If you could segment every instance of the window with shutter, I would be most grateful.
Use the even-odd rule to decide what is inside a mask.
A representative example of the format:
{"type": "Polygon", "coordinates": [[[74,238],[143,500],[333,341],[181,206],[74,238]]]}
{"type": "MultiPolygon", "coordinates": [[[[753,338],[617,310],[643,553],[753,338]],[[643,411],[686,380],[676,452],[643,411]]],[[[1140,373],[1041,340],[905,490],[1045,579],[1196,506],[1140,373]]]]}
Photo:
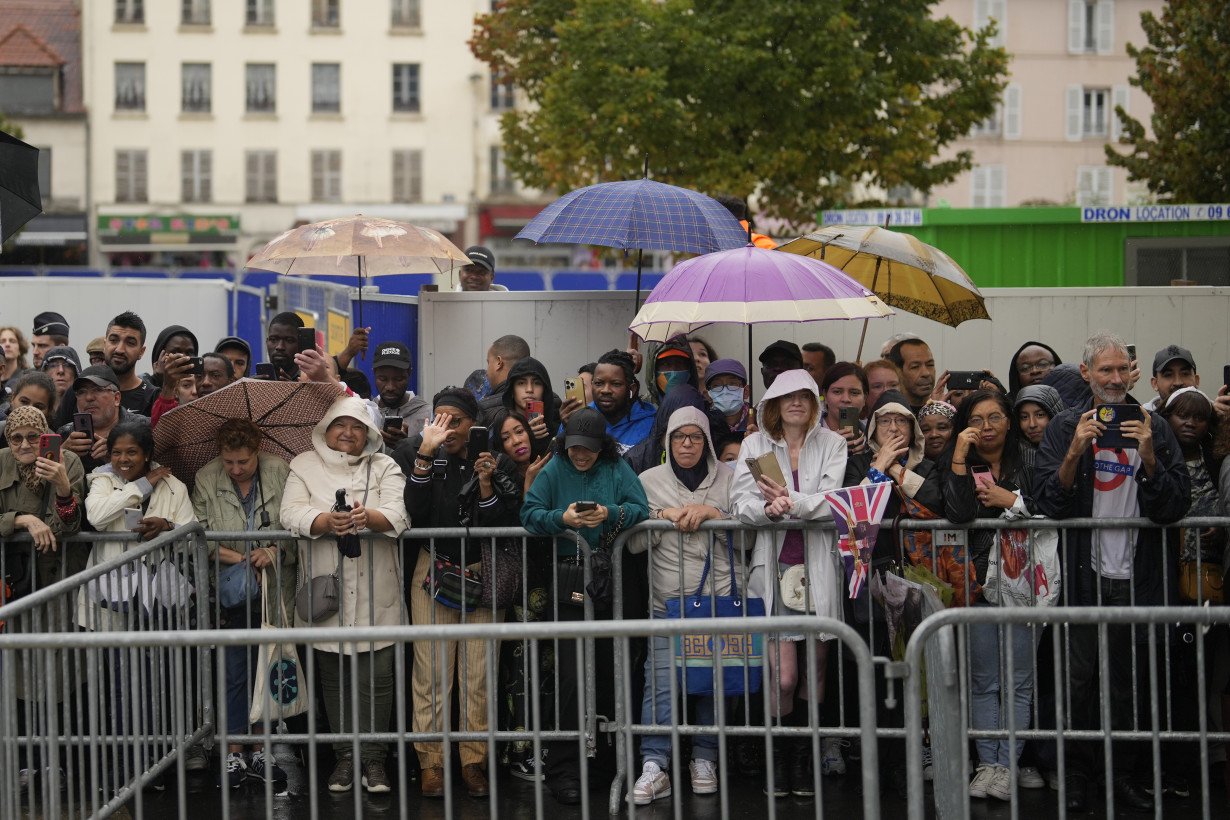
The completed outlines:
{"type": "Polygon", "coordinates": [[[410,113],[416,113],[420,111],[420,64],[394,64],[392,82],[392,111],[410,113]]]}
{"type": "Polygon", "coordinates": [[[498,146],[490,146],[489,167],[490,190],[492,194],[512,194],[515,190],[515,185],[504,164],[502,149],[498,146]]]}
{"type": "Polygon", "coordinates": [[[1066,140],[1071,141],[1078,141],[1082,139],[1083,88],[1079,85],[1069,85],[1066,90],[1065,103],[1066,107],[1065,126],[1066,140]]]}
{"type": "MultiPolygon", "coordinates": [[[[1129,114],[1129,87],[1126,85],[1117,85],[1113,87],[1113,106],[1116,108],[1122,108],[1124,114],[1129,114]]],[[[1113,140],[1118,141],[1121,137],[1123,133],[1122,125],[1118,115],[1113,108],[1110,115],[1111,119],[1111,136],[1113,140]]]]}
{"type": "Polygon", "coordinates": [[[181,25],[209,25],[211,21],[211,15],[210,0],[182,0],[181,11],[181,25]]]}
{"type": "Polygon", "coordinates": [[[246,65],[245,78],[245,89],[246,111],[250,113],[276,113],[276,68],[274,64],[250,64],[246,65]]]}
{"type": "Polygon", "coordinates": [[[405,28],[421,28],[420,0],[391,0],[391,26],[405,28]]]}
{"type": "Polygon", "coordinates": [[[272,150],[252,150],[245,153],[245,198],[247,202],[277,202],[276,175],[276,152],[272,150]]]}
{"type": "Polygon", "coordinates": [[[1106,55],[1114,52],[1114,0],[1098,0],[1093,7],[1096,30],[1093,46],[1098,54],[1106,55]]]}
{"type": "Polygon", "coordinates": [[[319,28],[336,28],[340,26],[340,0],[312,0],[312,26],[319,28]]]}
{"type": "Polygon", "coordinates": [[[1102,88],[1082,88],[1081,137],[1104,138],[1109,131],[1110,113],[1110,90],[1102,88]]]}
{"type": "Polygon", "coordinates": [[[1004,183],[1005,175],[1004,165],[987,165],[974,167],[971,172],[972,192],[971,203],[972,207],[1003,207],[1005,199],[1004,183]]]}
{"type": "Polygon", "coordinates": [[[212,202],[212,153],[207,150],[186,150],[181,152],[181,198],[182,202],[203,203],[212,202]]]}
{"type": "Polygon", "coordinates": [[[117,24],[127,24],[131,25],[144,23],[144,15],[143,0],[116,0],[115,5],[115,17],[114,22],[117,24]]]}
{"type": "Polygon", "coordinates": [[[1086,50],[1086,24],[1087,4],[1086,0],[1068,0],[1068,49],[1069,53],[1077,54],[1082,53],[1086,50]]]}
{"type": "Polygon", "coordinates": [[[117,62],[115,66],[115,111],[145,111],[145,62],[117,62]]]}
{"type": "Polygon", "coordinates": [[[311,159],[312,181],[312,200],[320,202],[336,202],[341,201],[341,152],[336,150],[317,150],[312,152],[311,159]]]}
{"type": "Polygon", "coordinates": [[[340,63],[313,63],[312,68],[312,112],[340,112],[340,63]]]}
{"type": "Polygon", "coordinates": [[[274,0],[247,0],[245,21],[247,26],[273,26],[275,21],[274,16],[274,0]]]}
{"type": "Polygon", "coordinates": [[[1003,127],[1005,139],[1015,140],[1021,138],[1022,120],[1022,93],[1020,85],[1015,83],[1009,83],[1005,89],[1003,105],[1004,118],[1003,127]]]}
{"type": "Polygon", "coordinates": [[[1113,191],[1113,180],[1110,167],[1104,166],[1083,165],[1078,167],[1077,174],[1077,205],[1082,207],[1106,205],[1111,204],[1113,191]]]}
{"type": "Polygon", "coordinates": [[[148,198],[147,192],[146,151],[139,149],[122,149],[116,151],[116,180],[115,199],[116,203],[133,202],[145,202],[148,198]]]}
{"type": "Polygon", "coordinates": [[[422,201],[422,151],[415,149],[393,151],[392,159],[393,163],[393,185],[392,198],[394,202],[409,203],[417,203],[422,201]]]}

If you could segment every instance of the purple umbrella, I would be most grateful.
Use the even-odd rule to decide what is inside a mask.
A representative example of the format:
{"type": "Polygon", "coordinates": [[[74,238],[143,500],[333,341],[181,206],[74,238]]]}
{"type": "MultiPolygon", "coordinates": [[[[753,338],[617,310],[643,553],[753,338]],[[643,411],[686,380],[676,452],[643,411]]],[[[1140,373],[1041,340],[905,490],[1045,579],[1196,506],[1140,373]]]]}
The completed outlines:
{"type": "Polygon", "coordinates": [[[662,342],[713,324],[797,323],[826,320],[882,318],[894,312],[875,295],[835,267],[816,259],[749,246],[707,254],[679,263],[657,285],[629,327],[641,340],[662,342]]]}

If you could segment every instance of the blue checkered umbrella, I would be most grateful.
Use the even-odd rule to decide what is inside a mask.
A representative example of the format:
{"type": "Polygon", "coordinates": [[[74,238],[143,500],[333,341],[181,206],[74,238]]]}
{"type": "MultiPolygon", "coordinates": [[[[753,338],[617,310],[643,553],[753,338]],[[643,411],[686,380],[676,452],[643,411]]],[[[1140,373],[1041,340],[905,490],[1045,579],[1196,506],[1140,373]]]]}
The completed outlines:
{"type": "MultiPolygon", "coordinates": [[[[517,234],[516,238],[541,242],[591,244],[630,250],[665,250],[702,254],[742,247],[749,241],[747,232],[727,209],[715,200],[698,192],[645,179],[596,184],[569,192],[548,206],[517,234]]],[[[640,294],[638,261],[637,307],[640,294]]]]}

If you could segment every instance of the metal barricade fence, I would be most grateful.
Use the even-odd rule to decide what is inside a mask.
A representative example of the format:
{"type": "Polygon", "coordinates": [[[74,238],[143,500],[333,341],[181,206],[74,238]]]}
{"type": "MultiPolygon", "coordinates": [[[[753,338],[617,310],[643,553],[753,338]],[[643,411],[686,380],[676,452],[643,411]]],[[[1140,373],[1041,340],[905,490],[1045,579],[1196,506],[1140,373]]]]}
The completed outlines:
{"type": "MultiPolygon", "coordinates": [[[[553,760],[573,760],[583,797],[591,784],[611,783],[607,811],[639,810],[631,795],[639,771],[637,742],[663,737],[675,789],[669,807],[674,816],[742,811],[763,784],[742,768],[741,751],[763,748],[770,763],[781,746],[807,761],[813,804],[764,801],[764,814],[837,811],[820,771],[826,741],[860,752],[863,816],[879,817],[880,781],[898,757],[909,766],[910,811],[922,811],[922,671],[936,670],[928,682],[937,816],[952,817],[968,810],[968,740],[1103,738],[1094,730],[1045,729],[1046,714],[1059,726],[1072,693],[1060,685],[1054,708],[1032,707],[1029,727],[970,728],[969,637],[951,641],[941,624],[1088,623],[1099,612],[981,606],[929,615],[894,631],[867,597],[843,602],[843,620],[786,611],[765,618],[638,619],[665,599],[695,594],[695,562],[727,563],[723,534],[753,529],[733,521],[706,522],[685,563],[674,559],[675,578],[637,567],[627,548],[667,556],[684,554],[685,543],[669,522],[647,522],[622,534],[613,547],[614,597],[608,620],[586,595],[581,608],[559,602],[560,564],[552,547],[518,529],[412,529],[398,540],[364,537],[362,558],[315,568],[287,546],[268,575],[288,609],[294,610],[294,592],[317,575],[335,573],[354,606],[309,628],[261,630],[260,621],[279,622],[274,601],[223,607],[217,582],[227,563],[217,544],[293,542],[290,532],[205,533],[198,524],[181,528],[0,607],[0,764],[0,818],[42,813],[106,816],[129,802],[135,814],[182,812],[189,800],[219,801],[222,816],[257,810],[251,793],[211,788],[225,777],[226,750],[236,746],[291,768],[290,784],[260,781],[259,810],[269,813],[283,799],[307,796],[306,813],[316,817],[327,794],[328,756],[358,760],[349,795],[354,812],[422,809],[425,804],[411,789],[421,761],[438,766],[444,812],[453,817],[470,782],[467,763],[481,761],[489,777],[484,799],[492,813],[554,811],[547,782],[553,760]],[[828,684],[817,674],[796,685],[808,703],[791,721],[774,718],[770,691],[778,641],[765,642],[763,682],[759,692],[727,693],[726,667],[747,683],[748,663],[713,650],[748,635],[800,637],[796,658],[809,671],[828,657],[828,684]],[[296,643],[311,706],[296,719],[250,721],[243,714],[267,653],[296,643]],[[470,612],[437,604],[423,588],[445,560],[499,577],[503,561],[519,567],[511,606],[481,603],[470,612]],[[701,698],[686,691],[672,655],[683,644],[705,648],[717,692],[712,715],[688,715],[701,698]],[[716,742],[717,799],[684,798],[688,774],[683,751],[716,742]],[[223,768],[208,771],[209,792],[187,780],[195,744],[217,745],[223,768]],[[393,796],[360,795],[367,762],[389,758],[393,796]],[[31,701],[27,685],[54,678],[73,683],[77,694],[62,705],[52,691],[31,701]],[[497,760],[514,753],[527,786],[497,774],[497,760]],[[90,622],[73,620],[84,598],[118,627],[102,632],[100,612],[90,622]],[[174,770],[176,793],[161,795],[142,790],[174,770]],[[631,568],[649,597],[625,603],[631,568]],[[152,607],[138,601],[121,612],[126,590],[148,590],[152,607]],[[665,638],[648,665],[644,645],[665,638]],[[662,703],[671,704],[670,720],[652,719],[662,703]],[[650,703],[650,720],[636,706],[650,703]]],[[[1166,743],[1198,742],[1203,763],[1212,745],[1230,738],[1205,725],[1206,695],[1200,687],[1200,723],[1187,729],[1166,722],[1115,730],[1113,738],[1166,743]]],[[[957,528],[943,521],[901,521],[898,536],[917,530],[1150,526],[1136,521],[977,522],[957,528]]],[[[1226,623],[1227,610],[1189,607],[1158,610],[1139,623],[1226,623]]],[[[1163,641],[1131,642],[1131,658],[1149,656],[1154,671],[1176,653],[1169,631],[1163,641]]],[[[1138,703],[1153,698],[1167,720],[1178,698],[1167,675],[1165,690],[1132,687],[1138,703]]],[[[750,542],[734,556],[740,603],[747,603],[750,542]]],[[[832,525],[794,522],[770,529],[832,529],[832,525]]],[[[766,791],[777,790],[773,766],[762,762],[766,791]]],[[[1016,763],[1008,767],[1015,816],[1018,800],[1016,763]]],[[[1190,519],[1190,527],[1226,526],[1226,519],[1190,519]]],[[[1206,660],[1205,636],[1192,638],[1199,664],[1206,660]]],[[[124,539],[108,534],[77,537],[72,542],[124,539]]],[[[1208,773],[1200,784],[1208,817],[1208,773]]],[[[593,581],[592,562],[584,562],[585,581],[593,581]]],[[[847,600],[838,557],[831,557],[847,600]]],[[[1056,643],[1049,654],[1065,659],[1056,643]]]]}
{"type": "MultiPolygon", "coordinates": [[[[1046,536],[1055,540],[1063,572],[1045,582],[1063,586],[1066,606],[1038,606],[1038,598],[1011,603],[996,593],[970,607],[948,609],[925,618],[912,629],[900,673],[907,678],[906,737],[930,737],[929,761],[920,742],[907,743],[909,817],[918,820],[927,815],[925,781],[934,779],[933,800],[936,818],[970,817],[972,802],[986,799],[1007,801],[1014,820],[1023,813],[1065,817],[1103,806],[1108,817],[1123,809],[1162,816],[1211,816],[1225,804],[1226,783],[1213,783],[1210,770],[1214,752],[1224,768],[1227,733],[1220,701],[1230,678],[1230,608],[1206,599],[1203,586],[1183,586],[1192,601],[1179,598],[1179,553],[1189,532],[1195,549],[1193,564],[1201,564],[1202,540],[1230,525],[1230,518],[1188,518],[1166,528],[1145,519],[981,520],[961,525],[962,538],[990,543],[987,571],[1005,579],[1024,577],[1044,558],[1046,536]],[[1101,531],[1160,529],[1158,548],[1137,547],[1126,578],[1105,576],[1100,559],[1101,531]],[[1087,545],[1074,540],[1088,534],[1087,545]]],[[[957,529],[945,521],[901,521],[902,531],[957,529]]],[[[961,541],[958,561],[971,562],[980,551],[961,541]]]]}

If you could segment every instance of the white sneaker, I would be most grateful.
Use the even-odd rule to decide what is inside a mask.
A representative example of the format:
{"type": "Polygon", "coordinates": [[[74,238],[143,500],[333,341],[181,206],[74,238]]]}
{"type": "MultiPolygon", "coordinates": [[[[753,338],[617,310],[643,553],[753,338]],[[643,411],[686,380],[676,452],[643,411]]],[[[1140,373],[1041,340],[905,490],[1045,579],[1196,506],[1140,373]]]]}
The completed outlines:
{"type": "Polygon", "coordinates": [[[822,775],[826,776],[833,775],[844,775],[847,770],[846,764],[842,754],[842,741],[838,738],[823,738],[822,743],[822,775]]]}
{"type": "Polygon", "coordinates": [[[1010,801],[1012,792],[1011,785],[1011,773],[1007,767],[999,766],[995,766],[993,770],[993,775],[986,787],[986,794],[991,797],[1004,801],[1010,801]]]}
{"type": "Polygon", "coordinates": [[[1021,788],[1032,789],[1039,789],[1044,788],[1046,784],[1037,768],[1030,766],[1018,767],[1017,782],[1021,788]]]}
{"type": "Polygon", "coordinates": [[[924,781],[934,781],[934,768],[932,751],[930,745],[924,742],[922,749],[922,769],[924,781]]]}
{"type": "Polygon", "coordinates": [[[644,762],[642,773],[634,785],[632,794],[634,805],[647,805],[659,799],[669,797],[672,792],[670,780],[666,772],[662,770],[658,764],[652,761],[644,762]]]}
{"type": "Polygon", "coordinates": [[[716,793],[718,789],[717,768],[715,761],[703,759],[693,759],[689,764],[691,787],[694,794],[704,795],[716,793]]]}
{"type": "Polygon", "coordinates": [[[996,775],[996,771],[998,767],[993,764],[979,764],[969,787],[969,796],[976,798],[987,798],[989,788],[996,775]]]}

